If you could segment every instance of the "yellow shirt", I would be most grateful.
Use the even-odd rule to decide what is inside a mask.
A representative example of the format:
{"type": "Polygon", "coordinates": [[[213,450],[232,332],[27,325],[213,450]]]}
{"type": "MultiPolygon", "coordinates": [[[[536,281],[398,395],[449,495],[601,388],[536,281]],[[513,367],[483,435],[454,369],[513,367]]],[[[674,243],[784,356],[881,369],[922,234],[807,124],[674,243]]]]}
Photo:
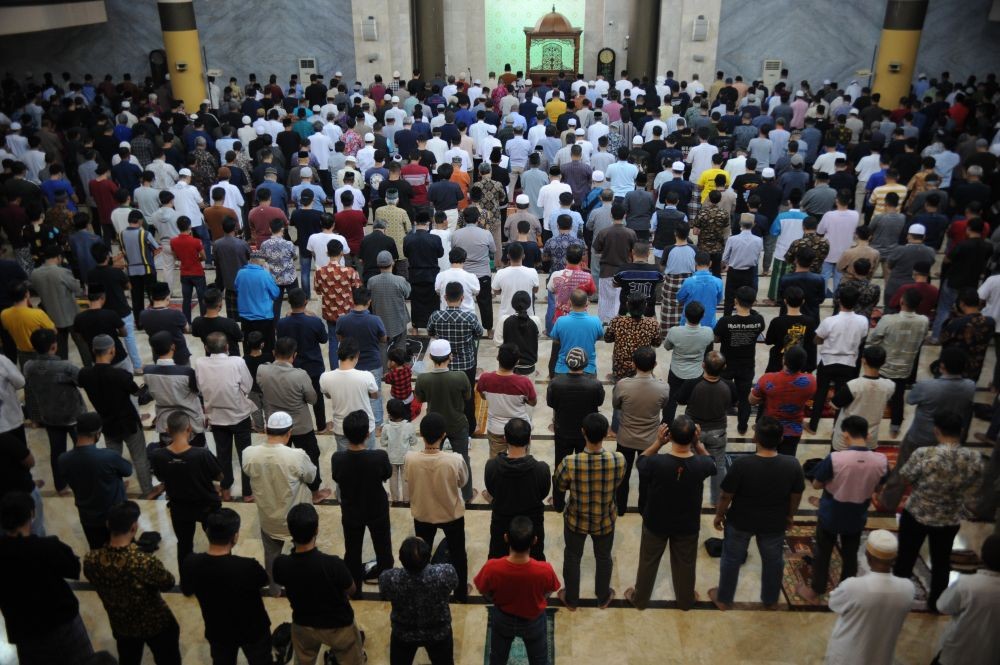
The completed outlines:
{"type": "Polygon", "coordinates": [[[32,333],[36,330],[44,328],[55,330],[56,327],[48,315],[40,309],[21,306],[13,306],[3,310],[0,314],[0,322],[14,340],[18,351],[25,352],[35,352],[30,340],[32,333]]]}
{"type": "Polygon", "coordinates": [[[901,202],[905,199],[907,192],[906,186],[897,183],[895,184],[886,184],[875,188],[870,197],[870,203],[873,207],[873,215],[884,214],[886,210],[885,197],[890,193],[897,193],[901,202]]]}
{"type": "Polygon", "coordinates": [[[717,168],[709,168],[702,172],[696,184],[701,190],[701,202],[703,203],[708,200],[709,193],[715,189],[715,177],[720,174],[726,175],[726,185],[730,185],[728,172],[723,169],[717,168]]]}
{"type": "Polygon", "coordinates": [[[555,123],[560,116],[567,111],[567,104],[561,99],[551,99],[544,107],[550,122],[555,123]]]}

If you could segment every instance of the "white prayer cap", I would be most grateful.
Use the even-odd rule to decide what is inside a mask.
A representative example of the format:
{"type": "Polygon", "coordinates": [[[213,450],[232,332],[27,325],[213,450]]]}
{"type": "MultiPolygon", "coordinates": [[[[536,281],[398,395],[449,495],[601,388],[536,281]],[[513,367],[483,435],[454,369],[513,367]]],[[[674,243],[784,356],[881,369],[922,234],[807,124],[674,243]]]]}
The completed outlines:
{"type": "Polygon", "coordinates": [[[21,124],[17,122],[12,122],[9,128],[13,131],[18,131],[22,129],[22,128],[21,124]]]}
{"type": "Polygon", "coordinates": [[[343,77],[343,73],[340,71],[336,71],[334,75],[337,78],[341,78],[343,77]]]}
{"type": "Polygon", "coordinates": [[[495,134],[497,130],[495,126],[491,124],[486,126],[487,132],[490,134],[495,134]]]}
{"type": "Polygon", "coordinates": [[[575,130],[574,134],[577,136],[585,136],[585,130],[579,127],[575,130]]]}
{"type": "Polygon", "coordinates": [[[374,134],[369,132],[364,135],[364,140],[367,144],[369,142],[374,142],[375,138],[374,134]]]}
{"type": "Polygon", "coordinates": [[[293,424],[293,419],[289,414],[283,411],[276,411],[270,415],[265,426],[269,430],[282,430],[291,428],[293,424]]]}
{"type": "Polygon", "coordinates": [[[400,99],[398,96],[394,95],[393,95],[390,100],[393,103],[399,103],[400,99]]]}
{"type": "Polygon", "coordinates": [[[130,108],[131,105],[129,101],[123,101],[121,105],[123,109],[127,109],[130,108]]]}
{"type": "Polygon", "coordinates": [[[823,85],[829,85],[833,82],[829,79],[824,79],[823,81],[823,85]]]}
{"type": "Polygon", "coordinates": [[[119,148],[130,148],[130,143],[127,141],[121,141],[118,145],[119,148]]]}
{"type": "Polygon", "coordinates": [[[383,95],[383,100],[386,101],[391,101],[392,97],[393,96],[389,93],[387,93],[383,95]]]}
{"type": "Polygon", "coordinates": [[[401,76],[400,72],[398,70],[394,70],[392,75],[394,79],[395,78],[400,78],[401,76]]]}
{"type": "Polygon", "coordinates": [[[311,167],[303,167],[300,171],[300,176],[303,178],[309,178],[313,176],[311,167]]]}
{"type": "Polygon", "coordinates": [[[605,175],[602,170],[597,170],[592,172],[592,182],[605,182],[605,175]]]}
{"type": "Polygon", "coordinates": [[[866,552],[877,559],[888,560],[892,560],[896,558],[898,547],[898,541],[896,535],[889,531],[884,529],[879,529],[869,533],[866,544],[866,552]]]}
{"type": "Polygon", "coordinates": [[[671,170],[674,172],[683,172],[685,169],[685,164],[681,161],[676,161],[672,163],[671,170]]]}
{"type": "Polygon", "coordinates": [[[519,206],[526,206],[530,205],[530,200],[528,196],[524,194],[521,194],[516,197],[515,202],[519,206]]]}
{"type": "Polygon", "coordinates": [[[436,339],[431,341],[428,347],[428,354],[433,357],[442,358],[451,355],[451,346],[449,341],[445,339],[436,339]]]}
{"type": "Polygon", "coordinates": [[[188,177],[192,176],[192,173],[190,169],[186,168],[183,168],[178,171],[178,175],[182,177],[188,177]]]}
{"type": "Polygon", "coordinates": [[[908,229],[908,234],[916,236],[922,236],[926,234],[926,227],[922,224],[911,224],[908,229]]]}
{"type": "Polygon", "coordinates": [[[312,111],[316,113],[317,113],[321,112],[321,108],[320,105],[315,105],[312,107],[312,111]]]}
{"type": "Polygon", "coordinates": [[[575,118],[569,118],[566,123],[570,126],[574,126],[578,123],[577,122],[575,118]]]}
{"type": "Polygon", "coordinates": [[[643,145],[643,140],[641,136],[635,136],[632,140],[632,144],[635,145],[643,145]]]}
{"type": "Polygon", "coordinates": [[[250,125],[251,123],[251,119],[248,115],[243,115],[241,120],[244,125],[250,125]]]}
{"type": "Polygon", "coordinates": [[[198,115],[194,113],[193,113],[189,115],[189,119],[193,121],[198,120],[198,115]]]}
{"type": "Polygon", "coordinates": [[[763,169],[761,173],[762,177],[766,179],[773,179],[775,176],[775,172],[773,168],[768,167],[763,169]]]}

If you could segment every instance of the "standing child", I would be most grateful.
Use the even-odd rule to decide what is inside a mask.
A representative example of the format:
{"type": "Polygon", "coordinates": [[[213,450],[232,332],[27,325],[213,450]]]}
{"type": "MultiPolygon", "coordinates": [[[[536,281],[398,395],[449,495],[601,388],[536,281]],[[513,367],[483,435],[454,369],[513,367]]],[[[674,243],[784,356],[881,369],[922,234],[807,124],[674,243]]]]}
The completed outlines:
{"type": "Polygon", "coordinates": [[[407,358],[405,350],[401,348],[392,348],[387,355],[389,371],[384,375],[383,379],[390,387],[390,397],[401,401],[411,409],[411,414],[405,418],[411,420],[420,414],[420,403],[416,401],[413,393],[412,372],[411,368],[407,362],[407,358]]]}
{"type": "Polygon", "coordinates": [[[379,442],[381,448],[387,451],[392,468],[392,474],[389,481],[391,501],[409,501],[408,490],[404,473],[404,460],[406,453],[417,446],[417,440],[414,427],[410,419],[411,414],[409,405],[398,399],[390,399],[387,404],[387,411],[390,419],[383,427],[379,442]]]}
{"type": "Polygon", "coordinates": [[[253,386],[248,396],[257,409],[251,414],[252,427],[255,432],[264,432],[264,420],[262,407],[263,403],[262,391],[257,379],[257,370],[263,364],[273,362],[273,355],[269,352],[265,353],[264,344],[264,335],[259,331],[251,331],[247,336],[245,344],[246,355],[244,359],[253,379],[253,386]]]}

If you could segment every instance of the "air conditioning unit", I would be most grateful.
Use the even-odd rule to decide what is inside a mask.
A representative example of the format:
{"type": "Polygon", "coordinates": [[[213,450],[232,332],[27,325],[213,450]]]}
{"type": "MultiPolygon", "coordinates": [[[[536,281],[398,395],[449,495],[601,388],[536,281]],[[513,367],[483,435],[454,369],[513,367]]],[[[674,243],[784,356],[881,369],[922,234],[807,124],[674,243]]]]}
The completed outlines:
{"type": "Polygon", "coordinates": [[[310,75],[319,73],[316,63],[316,59],[309,57],[300,57],[298,60],[298,80],[301,82],[308,82],[310,75]]]}
{"type": "Polygon", "coordinates": [[[692,41],[706,41],[707,39],[709,27],[709,20],[703,15],[699,15],[693,20],[692,27],[692,41]]]}
{"type": "Polygon", "coordinates": [[[761,78],[762,82],[769,90],[773,90],[774,86],[781,78],[781,72],[783,65],[782,60],[772,59],[768,59],[763,61],[763,68],[761,78]]]}
{"type": "Polygon", "coordinates": [[[378,39],[377,19],[373,16],[367,16],[362,22],[362,35],[364,41],[377,41],[378,39]]]}

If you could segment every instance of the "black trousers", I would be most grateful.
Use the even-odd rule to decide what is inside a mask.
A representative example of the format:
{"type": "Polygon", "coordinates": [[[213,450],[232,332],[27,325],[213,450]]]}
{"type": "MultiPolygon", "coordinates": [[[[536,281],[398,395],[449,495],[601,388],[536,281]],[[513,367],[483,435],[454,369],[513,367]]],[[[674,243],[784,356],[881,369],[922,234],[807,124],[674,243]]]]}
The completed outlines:
{"type": "Polygon", "coordinates": [[[817,369],[817,389],[814,395],[814,401],[809,423],[809,428],[813,430],[817,428],[826,400],[829,388],[838,389],[852,379],[857,377],[858,373],[857,367],[839,364],[826,365],[821,363],[817,369]]]}
{"type": "Polygon", "coordinates": [[[453,597],[460,602],[466,602],[468,595],[468,567],[465,543],[465,532],[464,517],[450,522],[438,524],[427,523],[414,520],[414,531],[416,536],[424,540],[430,546],[432,551],[437,530],[442,530],[448,546],[450,562],[455,569],[458,578],[453,597]]]}
{"type": "Polygon", "coordinates": [[[317,396],[316,401],[313,406],[313,413],[316,425],[316,430],[319,431],[325,429],[327,419],[325,409],[325,399],[319,385],[319,375],[315,376],[310,376],[311,381],[317,396]]]}
{"type": "Polygon", "coordinates": [[[234,289],[225,289],[224,294],[224,298],[226,310],[226,316],[231,319],[239,321],[239,314],[237,300],[237,291],[234,289]]]}
{"type": "Polygon", "coordinates": [[[738,289],[743,286],[748,286],[753,287],[755,283],[757,268],[753,267],[744,269],[736,269],[730,267],[727,271],[725,282],[724,297],[724,315],[729,316],[732,312],[734,308],[735,294],[738,289]]]}
{"type": "Polygon", "coordinates": [[[894,426],[901,426],[904,416],[904,401],[906,389],[909,383],[909,378],[905,379],[892,379],[895,385],[894,392],[890,398],[889,402],[890,412],[890,424],[894,426]]]}
{"type": "MultiPolygon", "coordinates": [[[[223,477],[221,485],[222,489],[230,489],[234,483],[234,474],[232,468],[232,453],[234,441],[236,447],[239,463],[242,470],[242,458],[244,450],[251,445],[251,420],[249,416],[240,422],[232,425],[212,424],[212,434],[216,445],[219,462],[222,467],[223,477]]],[[[253,494],[248,476],[241,471],[241,485],[243,496],[248,496],[253,494]]]]}
{"type": "Polygon", "coordinates": [[[240,322],[244,340],[248,338],[250,332],[257,331],[261,332],[264,338],[263,354],[266,355],[273,353],[275,341],[275,322],[273,319],[259,320],[252,320],[242,319],[240,322]]]}
{"type": "Polygon", "coordinates": [[[829,566],[832,553],[839,537],[840,541],[843,566],[840,581],[857,575],[858,550],[860,546],[861,532],[846,534],[839,534],[828,531],[817,524],[815,536],[816,545],[813,556],[811,587],[814,592],[821,594],[826,592],[829,574],[829,566]]]}
{"type": "Polygon", "coordinates": [[[144,647],[148,646],[154,658],[155,665],[178,665],[182,662],[179,646],[179,627],[175,620],[172,620],[170,625],[158,634],[146,638],[116,637],[118,656],[120,665],[141,665],[144,647]]]}
{"type": "Polygon", "coordinates": [[[677,376],[669,370],[667,379],[669,387],[669,394],[668,401],[664,408],[663,415],[665,423],[672,423],[675,417],[678,404],[674,396],[675,396],[683,384],[687,380],[677,376]]]}
{"type": "Polygon", "coordinates": [[[110,533],[107,527],[103,525],[94,525],[94,526],[83,524],[82,527],[90,549],[95,550],[100,548],[107,544],[110,537],[110,533]]]}
{"type": "Polygon", "coordinates": [[[313,482],[308,485],[311,491],[316,492],[320,486],[322,481],[319,461],[320,455],[317,438],[314,430],[305,434],[291,435],[290,444],[292,447],[304,450],[312,463],[317,467],[316,476],[313,482]]]}
{"type": "Polygon", "coordinates": [[[5,328],[0,328],[0,342],[2,342],[3,354],[16,365],[18,361],[18,357],[16,344],[13,338],[5,328]]]}
{"type": "Polygon", "coordinates": [[[210,653],[213,665],[236,665],[238,653],[241,649],[249,665],[273,665],[272,644],[270,633],[264,631],[256,641],[242,644],[234,644],[215,642],[210,642],[210,653]]]}
{"type": "Polygon", "coordinates": [[[753,363],[728,363],[722,374],[724,378],[733,381],[736,389],[738,402],[738,429],[743,430],[747,429],[751,410],[751,406],[749,402],[749,397],[753,382],[755,368],[753,363]]]}
{"type": "Polygon", "coordinates": [[[947,587],[951,570],[950,557],[954,539],[958,532],[960,525],[939,526],[925,526],[904,509],[901,514],[898,536],[899,544],[897,557],[893,570],[895,576],[908,579],[912,576],[913,568],[925,539],[929,539],[929,546],[931,574],[931,582],[927,601],[929,609],[936,611],[936,601],[947,587]]]}
{"type": "Polygon", "coordinates": [[[476,298],[480,314],[480,317],[483,328],[487,331],[493,330],[494,321],[493,317],[492,288],[492,283],[490,275],[479,277],[480,290],[476,298]]]}
{"type": "Polygon", "coordinates": [[[151,299],[150,291],[156,280],[155,274],[151,275],[130,275],[129,277],[132,305],[132,310],[135,316],[136,323],[139,324],[140,313],[146,308],[146,300],[148,295],[151,299]]]}
{"type": "Polygon", "coordinates": [[[182,573],[184,569],[183,564],[186,559],[193,551],[193,543],[196,527],[204,521],[204,515],[197,516],[186,510],[170,510],[170,517],[171,523],[177,542],[177,558],[178,570],[182,573]]]}
{"type": "Polygon", "coordinates": [[[722,251],[718,252],[710,252],[709,254],[711,261],[710,270],[713,275],[721,278],[722,251]]]}
{"type": "Polygon", "coordinates": [[[788,455],[794,457],[796,456],[797,448],[801,438],[801,436],[783,436],[782,440],[779,444],[777,450],[779,454],[788,455]]]}
{"type": "Polygon", "coordinates": [[[433,642],[422,641],[418,642],[411,642],[400,639],[393,633],[390,640],[389,665],[412,665],[417,650],[421,647],[425,649],[431,665],[453,665],[454,659],[453,637],[450,635],[445,639],[433,642]]]}
{"type": "MultiPolygon", "coordinates": [[[[623,480],[616,489],[615,498],[618,515],[621,516],[625,514],[627,509],[630,489],[629,484],[631,474],[635,461],[636,455],[639,451],[632,448],[624,447],[619,443],[616,448],[617,452],[621,453],[625,459],[625,472],[623,480]]],[[[641,496],[639,500],[640,510],[642,502],[641,496]]]]}
{"type": "Polygon", "coordinates": [[[357,591],[360,595],[365,575],[362,560],[362,549],[366,527],[372,540],[377,562],[378,572],[390,569],[394,566],[389,516],[388,511],[383,515],[376,518],[366,518],[362,515],[353,515],[351,510],[345,511],[342,506],[342,525],[344,534],[345,554],[344,560],[354,579],[357,591]]]}
{"type": "Polygon", "coordinates": [[[472,397],[465,402],[465,412],[469,425],[469,431],[470,435],[476,432],[477,422],[475,406],[476,384],[476,367],[464,370],[468,378],[471,388],[472,397]]]}
{"type": "Polygon", "coordinates": [[[67,437],[75,444],[77,437],[75,426],[63,426],[45,425],[50,448],[50,463],[53,476],[53,480],[56,491],[60,492],[67,487],[67,482],[61,471],[57,462],[60,455],[66,452],[68,448],[67,443],[67,437]]]}
{"type": "MultiPolygon", "coordinates": [[[[509,528],[511,521],[519,515],[505,515],[492,512],[490,527],[490,538],[488,558],[498,558],[508,555],[509,547],[503,538],[509,528]]],[[[544,550],[544,513],[539,513],[527,515],[532,521],[537,542],[531,547],[530,554],[531,558],[541,561],[545,561],[544,550]]]]}
{"type": "Polygon", "coordinates": [[[299,283],[297,279],[288,285],[278,285],[280,291],[278,297],[273,302],[274,321],[276,322],[280,317],[281,307],[286,294],[293,289],[298,288],[299,283]]]}

